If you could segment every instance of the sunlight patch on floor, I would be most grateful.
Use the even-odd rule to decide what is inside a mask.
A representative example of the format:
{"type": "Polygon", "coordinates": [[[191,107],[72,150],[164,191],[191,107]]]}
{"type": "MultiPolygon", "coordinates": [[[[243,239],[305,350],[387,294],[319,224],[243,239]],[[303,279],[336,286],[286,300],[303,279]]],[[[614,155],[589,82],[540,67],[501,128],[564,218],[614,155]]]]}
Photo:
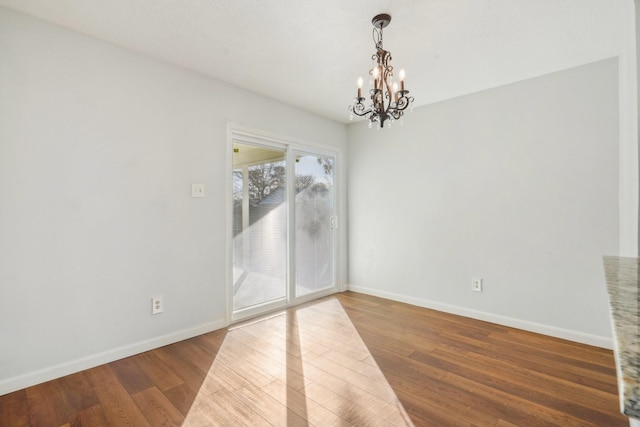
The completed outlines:
{"type": "Polygon", "coordinates": [[[184,426],[222,425],[247,426],[299,426],[311,425],[322,426],[345,425],[368,426],[412,426],[411,421],[337,299],[330,299],[309,304],[260,320],[243,323],[230,329],[186,418],[184,426]]]}

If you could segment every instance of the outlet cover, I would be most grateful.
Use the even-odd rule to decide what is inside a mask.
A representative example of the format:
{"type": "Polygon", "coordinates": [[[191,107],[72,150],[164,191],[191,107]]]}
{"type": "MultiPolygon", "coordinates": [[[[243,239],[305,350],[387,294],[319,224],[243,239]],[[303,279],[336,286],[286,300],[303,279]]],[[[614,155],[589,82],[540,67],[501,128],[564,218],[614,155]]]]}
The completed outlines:
{"type": "Polygon", "coordinates": [[[163,312],[163,298],[161,295],[159,296],[152,297],[152,315],[159,314],[163,312]]]}
{"type": "Polygon", "coordinates": [[[472,279],[472,290],[476,292],[482,292],[482,279],[480,278],[476,278],[478,279],[472,279]]]}

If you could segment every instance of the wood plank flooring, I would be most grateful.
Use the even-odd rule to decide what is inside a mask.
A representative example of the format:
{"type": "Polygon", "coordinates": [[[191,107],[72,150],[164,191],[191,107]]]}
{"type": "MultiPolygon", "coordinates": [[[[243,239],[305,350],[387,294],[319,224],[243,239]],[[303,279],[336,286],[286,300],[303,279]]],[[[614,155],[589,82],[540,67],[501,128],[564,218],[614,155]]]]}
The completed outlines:
{"type": "Polygon", "coordinates": [[[610,351],[351,292],[346,292],[269,316],[127,358],[0,397],[0,427],[45,426],[262,426],[401,425],[432,426],[628,426],[628,420],[619,413],[613,355],[610,351]]]}
{"type": "Polygon", "coordinates": [[[488,323],[351,292],[347,292],[337,297],[410,416],[415,425],[438,426],[592,426],[606,427],[628,426],[628,419],[619,413],[619,409],[614,359],[611,351],[488,323]]]}

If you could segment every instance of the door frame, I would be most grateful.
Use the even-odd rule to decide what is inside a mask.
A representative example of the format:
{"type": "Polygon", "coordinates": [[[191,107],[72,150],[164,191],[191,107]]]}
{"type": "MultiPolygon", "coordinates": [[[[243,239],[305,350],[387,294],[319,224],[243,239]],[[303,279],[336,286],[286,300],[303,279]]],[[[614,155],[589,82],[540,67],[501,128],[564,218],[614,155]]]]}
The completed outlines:
{"type": "MultiPolygon", "coordinates": [[[[227,209],[226,234],[226,302],[227,324],[230,324],[300,304],[344,290],[340,280],[343,276],[340,271],[341,261],[340,250],[343,232],[340,227],[340,183],[342,179],[340,167],[340,150],[332,147],[324,146],[252,129],[237,124],[229,123],[227,129],[226,205],[227,209]],[[287,281],[285,299],[246,308],[234,313],[233,304],[233,235],[232,231],[233,219],[233,185],[232,181],[233,165],[233,146],[235,142],[271,147],[285,150],[287,180],[288,184],[294,181],[295,167],[295,161],[294,152],[331,156],[334,160],[334,183],[333,187],[334,207],[333,211],[338,225],[333,232],[333,243],[334,287],[298,297],[295,296],[295,235],[294,230],[295,204],[288,202],[287,209],[287,281]]],[[[290,202],[295,196],[295,185],[287,185],[287,197],[290,202]]]]}

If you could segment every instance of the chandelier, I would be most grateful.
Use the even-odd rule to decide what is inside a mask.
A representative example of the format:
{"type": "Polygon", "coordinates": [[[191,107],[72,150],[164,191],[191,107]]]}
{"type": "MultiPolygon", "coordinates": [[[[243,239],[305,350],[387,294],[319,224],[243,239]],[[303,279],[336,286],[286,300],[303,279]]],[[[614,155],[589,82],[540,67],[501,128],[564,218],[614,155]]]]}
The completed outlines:
{"type": "Polygon", "coordinates": [[[370,83],[373,87],[370,91],[370,103],[365,105],[366,98],[362,96],[363,79],[359,77],[357,82],[358,88],[356,97],[353,104],[349,106],[351,121],[354,115],[368,118],[370,129],[374,123],[379,123],[379,128],[383,128],[386,121],[390,124],[395,120],[401,119],[407,107],[412,104],[415,98],[408,96],[409,91],[405,89],[405,73],[402,68],[399,72],[399,83],[393,81],[393,67],[389,63],[392,58],[390,52],[383,49],[383,30],[390,22],[391,16],[387,14],[379,14],[372,19],[373,31],[373,38],[377,52],[371,57],[374,62],[372,69],[369,71],[370,83]]]}

